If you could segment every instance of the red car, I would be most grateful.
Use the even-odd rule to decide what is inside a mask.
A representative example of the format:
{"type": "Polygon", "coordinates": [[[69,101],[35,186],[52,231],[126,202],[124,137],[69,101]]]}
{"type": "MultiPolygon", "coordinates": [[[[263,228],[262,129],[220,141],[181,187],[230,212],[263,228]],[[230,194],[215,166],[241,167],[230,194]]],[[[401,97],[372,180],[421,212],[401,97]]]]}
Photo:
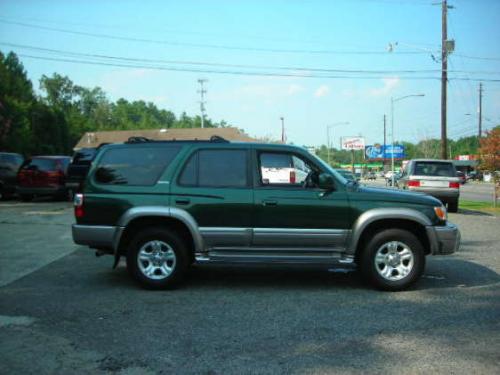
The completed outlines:
{"type": "Polygon", "coordinates": [[[30,201],[36,196],[51,196],[57,199],[65,199],[67,196],[67,189],[65,185],[66,175],[67,169],[71,159],[69,156],[36,156],[25,161],[19,170],[17,177],[18,184],[17,189],[18,193],[23,201],[30,201]]]}

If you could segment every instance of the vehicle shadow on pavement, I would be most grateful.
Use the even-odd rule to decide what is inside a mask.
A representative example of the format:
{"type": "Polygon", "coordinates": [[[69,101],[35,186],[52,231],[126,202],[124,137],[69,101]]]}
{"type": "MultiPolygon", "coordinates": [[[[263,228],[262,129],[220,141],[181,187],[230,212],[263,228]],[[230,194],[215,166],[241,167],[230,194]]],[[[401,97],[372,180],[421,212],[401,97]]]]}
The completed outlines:
{"type": "MultiPolygon", "coordinates": [[[[353,269],[316,267],[300,268],[296,266],[274,266],[270,267],[258,266],[232,266],[194,265],[189,271],[183,284],[180,289],[196,290],[219,289],[243,290],[258,289],[314,291],[321,290],[372,290],[370,285],[366,284],[357,270],[353,269]]],[[[500,275],[488,268],[470,261],[445,257],[428,257],[425,271],[420,280],[408,290],[427,290],[447,288],[463,288],[487,286],[500,282],[500,275]]],[[[130,279],[124,264],[122,262],[117,270],[98,273],[96,283],[121,288],[138,288],[130,279]]]]}
{"type": "Polygon", "coordinates": [[[494,217],[495,215],[490,213],[474,210],[460,208],[458,212],[458,213],[469,216],[487,216],[494,217]]]}

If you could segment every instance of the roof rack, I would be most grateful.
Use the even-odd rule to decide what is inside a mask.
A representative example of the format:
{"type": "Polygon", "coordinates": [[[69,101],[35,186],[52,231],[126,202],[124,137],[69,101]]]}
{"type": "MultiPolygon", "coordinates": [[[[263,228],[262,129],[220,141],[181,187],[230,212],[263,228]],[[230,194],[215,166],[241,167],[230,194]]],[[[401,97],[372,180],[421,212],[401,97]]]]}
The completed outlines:
{"type": "Polygon", "coordinates": [[[222,137],[221,136],[213,135],[212,137],[211,135],[210,142],[226,143],[229,143],[229,141],[222,137]]]}
{"type": "Polygon", "coordinates": [[[124,143],[136,143],[151,142],[152,140],[145,137],[139,136],[132,136],[134,137],[129,137],[127,141],[124,143]]]}
{"type": "Polygon", "coordinates": [[[129,144],[137,143],[156,142],[201,142],[224,143],[229,143],[229,141],[222,137],[220,136],[214,135],[212,136],[211,136],[209,140],[200,140],[196,139],[192,140],[178,140],[174,139],[170,140],[153,140],[145,137],[139,136],[135,136],[129,137],[127,141],[124,143],[129,144]]]}

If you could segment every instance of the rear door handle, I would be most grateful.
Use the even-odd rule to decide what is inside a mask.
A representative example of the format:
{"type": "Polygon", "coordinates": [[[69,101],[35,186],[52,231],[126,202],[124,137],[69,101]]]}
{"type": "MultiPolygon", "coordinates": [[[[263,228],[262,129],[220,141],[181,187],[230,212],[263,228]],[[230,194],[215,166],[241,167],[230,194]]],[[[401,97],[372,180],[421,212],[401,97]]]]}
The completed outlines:
{"type": "Polygon", "coordinates": [[[189,199],[176,199],[175,202],[176,204],[181,205],[187,205],[191,202],[190,201],[189,199]]]}
{"type": "Polygon", "coordinates": [[[261,203],[265,206],[277,206],[278,202],[275,200],[263,200],[263,203],[261,203]]]}

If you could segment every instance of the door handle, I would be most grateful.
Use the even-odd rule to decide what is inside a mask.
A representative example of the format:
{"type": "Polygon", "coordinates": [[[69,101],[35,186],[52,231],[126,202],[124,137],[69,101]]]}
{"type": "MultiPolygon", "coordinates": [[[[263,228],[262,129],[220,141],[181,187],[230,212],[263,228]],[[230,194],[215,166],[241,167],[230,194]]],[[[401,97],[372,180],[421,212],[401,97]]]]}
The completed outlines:
{"type": "Polygon", "coordinates": [[[189,199],[176,199],[175,202],[176,204],[181,205],[187,205],[191,202],[190,201],[189,199]]]}
{"type": "Polygon", "coordinates": [[[263,200],[262,204],[265,206],[277,206],[278,202],[275,200],[263,200]]]}

